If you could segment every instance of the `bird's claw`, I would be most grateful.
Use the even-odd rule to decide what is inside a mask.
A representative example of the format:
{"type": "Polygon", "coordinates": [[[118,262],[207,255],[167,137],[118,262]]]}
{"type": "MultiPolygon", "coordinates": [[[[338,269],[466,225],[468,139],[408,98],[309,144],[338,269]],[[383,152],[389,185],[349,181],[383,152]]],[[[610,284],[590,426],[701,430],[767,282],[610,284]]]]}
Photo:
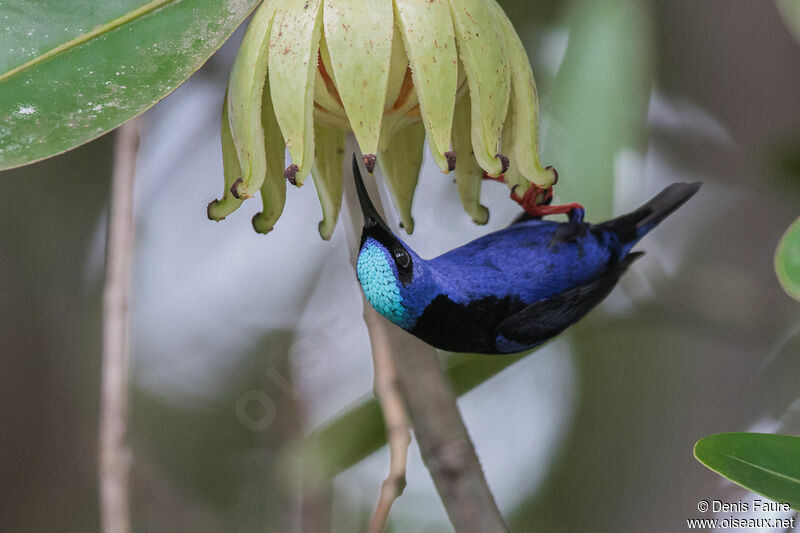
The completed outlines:
{"type": "MultiPolygon", "coordinates": [[[[585,214],[585,209],[581,204],[574,202],[566,204],[556,205],[550,205],[553,198],[553,186],[544,189],[532,183],[521,197],[512,189],[510,196],[516,202],[530,215],[534,217],[540,217],[550,215],[563,214],[567,214],[570,222],[582,222],[585,214]]],[[[484,172],[484,179],[506,183],[503,175],[496,176],[491,176],[484,172]]]]}
{"type": "Polygon", "coordinates": [[[527,191],[520,198],[516,193],[516,191],[512,191],[511,196],[526,212],[532,216],[537,217],[560,214],[567,214],[570,222],[582,222],[585,214],[585,209],[581,204],[574,202],[566,204],[554,205],[549,205],[553,198],[553,190],[552,186],[546,189],[541,188],[534,184],[531,184],[527,191]]]}

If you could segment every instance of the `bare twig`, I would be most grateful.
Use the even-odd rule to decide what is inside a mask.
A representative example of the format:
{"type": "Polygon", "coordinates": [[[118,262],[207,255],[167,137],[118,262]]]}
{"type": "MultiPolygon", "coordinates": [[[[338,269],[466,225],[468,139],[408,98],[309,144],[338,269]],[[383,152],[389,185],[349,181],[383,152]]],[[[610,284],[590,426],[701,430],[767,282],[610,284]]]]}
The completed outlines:
{"type": "Polygon", "coordinates": [[[364,316],[371,342],[374,370],[374,394],[382,408],[390,456],[390,464],[388,476],[383,482],[377,506],[368,528],[368,533],[381,533],[385,526],[392,504],[402,493],[406,484],[407,453],[411,440],[409,424],[402,396],[398,386],[396,371],[385,325],[372,307],[364,300],[364,316]]]}
{"type": "MultiPolygon", "coordinates": [[[[369,334],[372,351],[374,372],[373,391],[383,413],[390,456],[389,472],[382,485],[377,505],[368,527],[368,533],[379,533],[383,531],[393,503],[402,493],[406,484],[406,471],[408,448],[411,441],[409,422],[398,383],[385,324],[380,321],[380,317],[364,299],[364,310],[363,315],[369,334]]],[[[349,134],[343,170],[343,178],[347,195],[347,212],[349,216],[347,231],[353,267],[356,263],[361,224],[357,201],[353,204],[355,195],[350,154],[358,148],[353,137],[349,134]]],[[[368,184],[377,208],[382,211],[382,206],[377,191],[373,189],[372,184],[368,184]]]]}
{"type": "Polygon", "coordinates": [[[509,531],[485,479],[480,463],[457,406],[455,397],[440,364],[436,350],[400,329],[389,324],[383,317],[379,317],[389,328],[390,344],[395,348],[390,352],[394,359],[398,378],[422,457],[430,472],[438,492],[456,532],[461,533],[500,533],[509,531]]]}
{"type": "MultiPolygon", "coordinates": [[[[379,315],[365,302],[364,314],[374,351],[377,343],[392,362],[396,374],[391,380],[402,397],[424,460],[430,472],[451,522],[458,533],[500,533],[509,532],[486,481],[479,461],[457,406],[455,397],[440,364],[437,351],[433,348],[395,326],[379,315]]],[[[361,227],[359,209],[348,157],[345,162],[343,178],[349,223],[349,242],[353,256],[357,253],[361,227]]],[[[389,475],[384,485],[376,514],[394,501],[396,490],[391,484],[400,479],[395,473],[394,460],[389,475]]],[[[376,383],[376,394],[381,405],[387,425],[387,436],[391,451],[393,432],[387,408],[378,392],[376,383]]],[[[375,188],[366,183],[377,209],[381,210],[375,188]]],[[[349,138],[346,154],[353,152],[354,143],[349,138]]],[[[378,357],[373,354],[376,364],[376,380],[378,377],[378,357]]]]}
{"type": "Polygon", "coordinates": [[[128,344],[127,340],[129,273],[134,236],[133,207],[135,165],[139,142],[138,124],[136,118],[121,126],[116,134],[115,155],[108,222],[107,257],[103,308],[104,309],[101,402],[99,426],[99,474],[101,521],[103,533],[128,533],[130,529],[129,488],[129,451],[126,443],[128,400],[128,344]]]}

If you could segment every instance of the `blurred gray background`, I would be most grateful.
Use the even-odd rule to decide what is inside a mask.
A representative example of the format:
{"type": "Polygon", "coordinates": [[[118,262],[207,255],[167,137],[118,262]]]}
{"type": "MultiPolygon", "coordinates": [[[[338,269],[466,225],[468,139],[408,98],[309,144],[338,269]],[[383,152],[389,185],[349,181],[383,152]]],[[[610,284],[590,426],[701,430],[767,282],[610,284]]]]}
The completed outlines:
{"type": "MultiPolygon", "coordinates": [[[[594,221],[631,209],[674,180],[704,180],[700,194],[638,246],[647,252],[606,302],[573,329],[464,396],[460,404],[492,488],[514,531],[683,532],[699,500],[748,498],[692,459],[693,442],[714,432],[746,430],[799,432],[800,307],[779,288],[771,266],[775,246],[800,206],[800,51],[771,1],[721,0],[524,2],[502,1],[528,49],[541,95],[544,162],[560,169],[559,198],[585,202],[594,221]]],[[[249,224],[257,199],[221,223],[207,221],[204,207],[223,190],[218,112],[241,30],[199,73],[144,116],[136,195],[136,241],[131,309],[133,502],[136,532],[295,532],[301,512],[284,460],[287,446],[370,394],[372,372],[358,286],[350,265],[342,221],[330,242],[320,241],[316,229],[321,213],[310,179],[302,191],[290,187],[285,213],[270,236],[256,235],[249,224]]],[[[5,191],[0,223],[0,532],[98,531],[96,468],[101,296],[112,140],[110,134],[64,155],[1,175],[5,191]]],[[[424,256],[434,255],[508,223],[518,211],[502,185],[486,183],[483,196],[492,213],[489,226],[475,227],[460,207],[454,184],[427,158],[414,205],[417,230],[408,242],[424,256]]],[[[385,448],[334,479],[330,531],[355,532],[365,528],[389,462],[385,448]]],[[[451,530],[413,442],[406,490],[392,511],[391,531],[437,532],[451,530]]]]}

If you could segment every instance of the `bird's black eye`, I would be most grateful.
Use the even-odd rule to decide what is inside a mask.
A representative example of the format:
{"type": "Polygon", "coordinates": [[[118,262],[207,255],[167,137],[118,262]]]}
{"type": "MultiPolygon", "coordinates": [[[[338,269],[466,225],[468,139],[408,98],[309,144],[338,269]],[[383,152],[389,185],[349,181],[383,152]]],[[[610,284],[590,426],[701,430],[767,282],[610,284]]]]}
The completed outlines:
{"type": "Polygon", "coordinates": [[[396,262],[399,268],[406,269],[411,265],[411,258],[408,252],[404,249],[398,247],[393,250],[393,254],[396,262]]]}

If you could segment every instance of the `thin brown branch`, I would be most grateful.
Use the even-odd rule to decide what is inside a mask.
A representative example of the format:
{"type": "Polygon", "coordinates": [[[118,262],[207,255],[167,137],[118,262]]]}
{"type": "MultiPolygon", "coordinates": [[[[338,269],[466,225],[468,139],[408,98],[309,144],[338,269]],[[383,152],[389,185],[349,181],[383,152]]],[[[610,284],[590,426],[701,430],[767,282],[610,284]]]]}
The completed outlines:
{"type": "Polygon", "coordinates": [[[134,119],[121,126],[116,134],[108,225],[107,256],[103,308],[103,339],[101,399],[99,427],[99,476],[101,523],[103,533],[128,533],[130,529],[129,488],[129,451],[126,443],[128,402],[128,315],[129,275],[134,236],[133,206],[135,166],[139,143],[138,122],[134,119]]]}
{"type": "Polygon", "coordinates": [[[374,370],[374,393],[381,407],[383,413],[390,456],[389,472],[382,485],[378,503],[368,528],[368,533],[381,533],[385,526],[393,503],[402,493],[405,487],[408,449],[411,439],[409,424],[404,403],[398,384],[395,366],[393,361],[385,323],[380,321],[380,317],[368,303],[364,300],[364,316],[371,342],[374,370]]]}
{"type": "MultiPolygon", "coordinates": [[[[370,339],[374,367],[373,392],[381,408],[386,429],[390,458],[389,472],[382,485],[376,507],[368,527],[368,533],[380,533],[384,529],[393,503],[402,493],[406,484],[406,471],[408,450],[411,440],[409,423],[405,407],[398,383],[385,323],[380,321],[380,317],[364,299],[364,310],[363,315],[370,339]]],[[[358,211],[354,187],[350,155],[358,148],[353,137],[349,134],[343,170],[344,187],[347,192],[347,210],[349,217],[347,230],[353,267],[357,258],[357,246],[360,233],[361,221],[358,211]]],[[[377,208],[382,211],[382,206],[377,192],[370,183],[366,185],[372,190],[373,200],[377,208]]]]}
{"type": "Polygon", "coordinates": [[[399,384],[402,391],[422,457],[429,470],[455,531],[459,533],[502,533],[509,532],[486,481],[477,455],[457,406],[455,396],[441,366],[436,350],[420,340],[389,324],[383,317],[378,317],[390,327],[389,336],[399,384]]]}
{"type": "MultiPolygon", "coordinates": [[[[455,397],[440,364],[437,350],[390,323],[371,309],[365,309],[365,316],[374,351],[376,338],[380,339],[382,350],[393,361],[396,374],[391,381],[402,397],[425,463],[429,470],[456,533],[503,533],[509,531],[490,491],[477,456],[457,406],[455,397]]],[[[350,157],[355,144],[349,136],[343,175],[348,216],[349,243],[355,262],[361,229],[361,215],[350,169],[350,157]]],[[[368,182],[367,187],[377,208],[381,211],[375,186],[368,182]]],[[[381,403],[387,423],[388,440],[392,443],[392,429],[386,407],[381,403]]],[[[386,498],[390,506],[396,497],[389,498],[394,488],[385,484],[386,498]]],[[[382,491],[377,512],[381,512],[384,496],[382,491]]],[[[392,479],[392,468],[388,480],[392,479]]]]}

